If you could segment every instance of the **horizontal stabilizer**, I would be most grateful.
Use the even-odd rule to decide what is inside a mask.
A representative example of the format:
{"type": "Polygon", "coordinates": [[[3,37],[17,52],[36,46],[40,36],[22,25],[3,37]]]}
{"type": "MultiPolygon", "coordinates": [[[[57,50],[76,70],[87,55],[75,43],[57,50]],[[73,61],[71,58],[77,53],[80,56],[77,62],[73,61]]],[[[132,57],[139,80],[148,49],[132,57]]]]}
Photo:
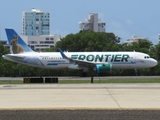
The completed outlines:
{"type": "Polygon", "coordinates": [[[25,58],[22,56],[16,56],[12,54],[7,54],[2,56],[4,59],[6,57],[10,59],[17,60],[23,60],[25,58]]]}

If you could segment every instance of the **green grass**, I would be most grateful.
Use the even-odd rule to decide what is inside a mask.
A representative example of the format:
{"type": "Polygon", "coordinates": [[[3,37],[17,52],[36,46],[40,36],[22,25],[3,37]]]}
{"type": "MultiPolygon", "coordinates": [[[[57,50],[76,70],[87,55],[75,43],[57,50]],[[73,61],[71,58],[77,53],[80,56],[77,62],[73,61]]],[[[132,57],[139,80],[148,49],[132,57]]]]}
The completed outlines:
{"type": "MultiPolygon", "coordinates": [[[[156,78],[152,79],[114,79],[102,80],[98,81],[100,80],[95,80],[92,82],[97,83],[160,83],[160,79],[156,78]]],[[[91,83],[91,80],[61,80],[60,79],[59,84],[70,84],[85,83],[91,83]]]]}
{"type": "MultiPolygon", "coordinates": [[[[101,81],[97,80],[94,80],[93,82],[94,84],[101,83],[99,84],[106,83],[160,83],[160,79],[158,78],[152,78],[154,79],[150,78],[146,79],[148,78],[143,79],[139,78],[137,79],[114,79],[100,80],[101,81]]],[[[80,84],[84,83],[88,84],[86,83],[91,83],[91,80],[59,80],[59,83],[57,84],[80,84]]],[[[23,84],[23,81],[2,81],[4,82],[0,82],[0,84],[23,84]]],[[[33,84],[31,83],[24,83],[27,84],[33,84]]],[[[49,84],[51,83],[47,83],[45,84],[49,84]]],[[[52,83],[50,84],[54,84],[56,83],[52,83]]],[[[39,83],[42,84],[44,83],[39,83]]]]}
{"type": "MultiPolygon", "coordinates": [[[[100,83],[160,83],[160,79],[156,79],[158,78],[154,79],[116,79],[112,80],[114,79],[106,80],[100,80],[100,83]]],[[[99,83],[98,79],[96,82],[95,80],[95,83],[99,83]]]]}
{"type": "Polygon", "coordinates": [[[0,84],[23,84],[23,81],[3,81],[1,82],[0,80],[0,84]]]}

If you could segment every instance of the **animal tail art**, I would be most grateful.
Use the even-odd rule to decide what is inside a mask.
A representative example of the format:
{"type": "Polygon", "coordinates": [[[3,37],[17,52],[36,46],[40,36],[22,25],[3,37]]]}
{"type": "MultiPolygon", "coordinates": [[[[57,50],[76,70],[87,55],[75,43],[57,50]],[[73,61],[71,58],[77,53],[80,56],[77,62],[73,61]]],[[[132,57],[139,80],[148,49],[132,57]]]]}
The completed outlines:
{"type": "Polygon", "coordinates": [[[29,47],[28,46],[22,39],[15,31],[16,30],[10,29],[5,29],[8,40],[9,46],[10,46],[10,50],[11,54],[16,54],[23,53],[26,52],[24,53],[29,52],[35,52],[29,47]]]}

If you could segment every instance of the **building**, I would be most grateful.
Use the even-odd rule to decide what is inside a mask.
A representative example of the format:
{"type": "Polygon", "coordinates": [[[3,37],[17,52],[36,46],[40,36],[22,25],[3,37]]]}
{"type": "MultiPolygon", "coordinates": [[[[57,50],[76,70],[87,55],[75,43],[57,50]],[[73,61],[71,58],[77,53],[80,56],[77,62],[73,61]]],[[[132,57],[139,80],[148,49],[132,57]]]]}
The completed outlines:
{"type": "Polygon", "coordinates": [[[158,36],[159,39],[158,44],[160,44],[160,33],[158,36]]]}
{"type": "Polygon", "coordinates": [[[97,32],[105,32],[106,30],[106,23],[105,22],[101,22],[99,18],[98,20],[98,14],[96,13],[90,13],[88,19],[87,20],[83,22],[79,22],[80,28],[80,30],[91,30],[97,32]]]}
{"type": "Polygon", "coordinates": [[[50,14],[47,12],[43,12],[37,9],[33,9],[30,11],[24,11],[22,17],[22,31],[21,35],[24,36],[31,36],[46,35],[50,35],[50,14]]]}
{"type": "Polygon", "coordinates": [[[147,40],[147,38],[143,37],[139,37],[134,35],[132,36],[123,43],[132,44],[134,42],[138,42],[140,40],[147,40]]]}
{"type": "Polygon", "coordinates": [[[60,40],[61,36],[56,34],[52,35],[50,35],[50,14],[48,12],[44,12],[37,9],[33,9],[30,11],[24,11],[22,17],[22,30],[21,37],[26,43],[29,46],[35,51],[42,51],[47,48],[49,48],[53,46],[55,46],[56,42],[60,40]]]}
{"type": "Polygon", "coordinates": [[[0,45],[1,43],[4,47],[9,48],[9,43],[8,45],[7,40],[0,40],[0,45]]]}
{"type": "Polygon", "coordinates": [[[42,51],[46,49],[47,48],[51,48],[49,47],[55,46],[56,42],[60,40],[61,36],[56,34],[52,35],[48,35],[36,36],[21,36],[21,37],[25,42],[28,46],[30,46],[32,50],[37,51],[42,51]]]}

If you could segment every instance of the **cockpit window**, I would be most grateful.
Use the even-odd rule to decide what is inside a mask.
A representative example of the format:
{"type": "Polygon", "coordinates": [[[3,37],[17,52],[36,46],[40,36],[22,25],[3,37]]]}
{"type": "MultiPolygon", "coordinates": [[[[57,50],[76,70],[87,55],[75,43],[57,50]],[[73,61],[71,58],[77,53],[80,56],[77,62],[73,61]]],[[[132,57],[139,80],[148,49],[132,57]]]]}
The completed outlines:
{"type": "Polygon", "coordinates": [[[146,59],[150,58],[150,56],[144,56],[145,60],[146,59]]]}

